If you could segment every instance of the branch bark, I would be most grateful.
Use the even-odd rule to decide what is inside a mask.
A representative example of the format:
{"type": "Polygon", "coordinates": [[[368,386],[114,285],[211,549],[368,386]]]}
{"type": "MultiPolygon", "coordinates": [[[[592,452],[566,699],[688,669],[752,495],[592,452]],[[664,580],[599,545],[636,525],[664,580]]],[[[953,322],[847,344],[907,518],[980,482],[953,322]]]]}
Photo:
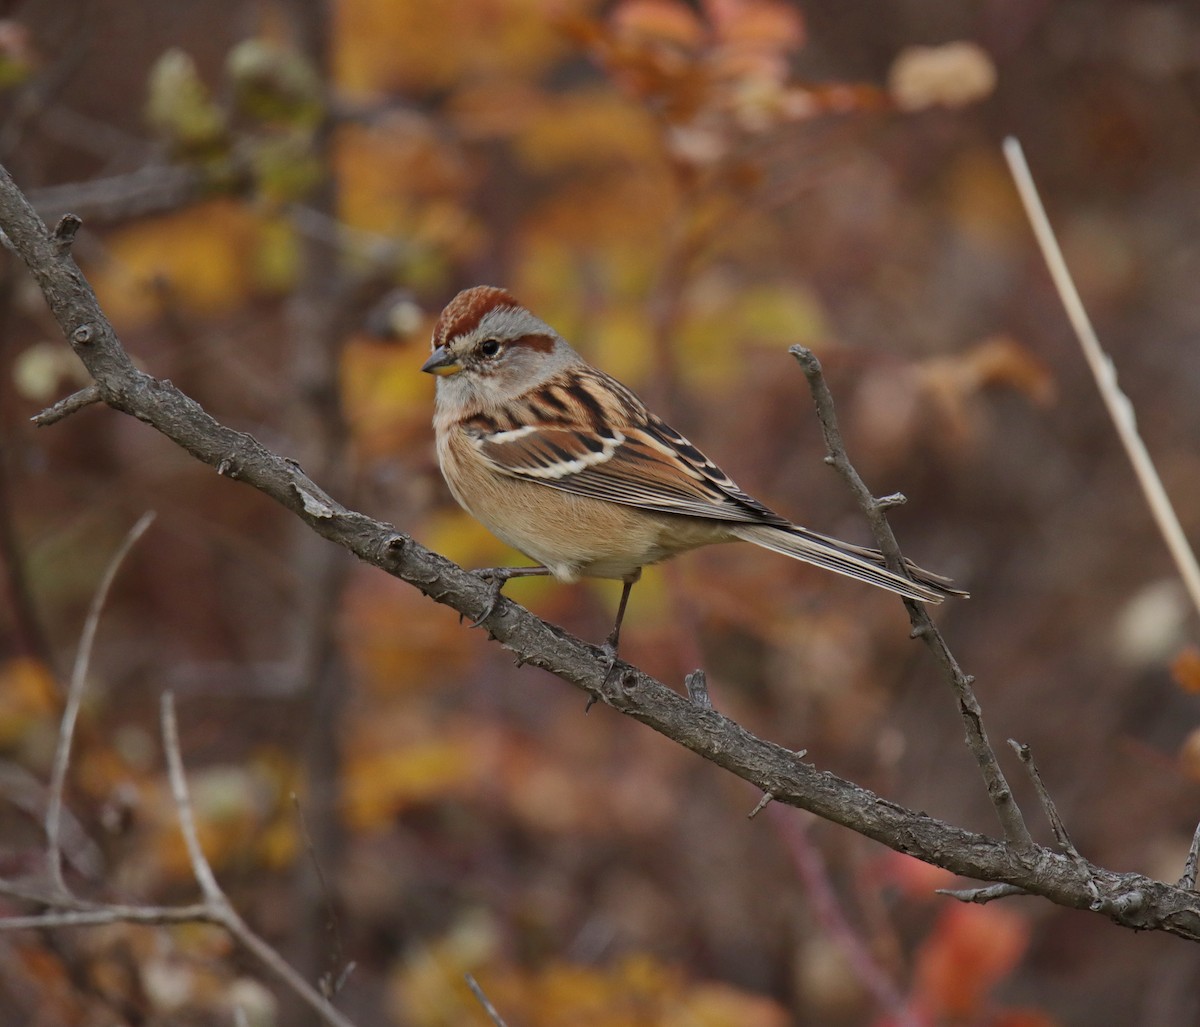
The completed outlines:
{"type": "MultiPolygon", "coordinates": [[[[569,635],[502,596],[484,622],[491,636],[525,663],[544,669],[770,794],[775,801],[805,809],[904,853],[980,881],[1011,885],[1066,907],[1097,910],[1124,927],[1161,931],[1200,942],[1200,895],[1141,875],[1105,870],[1041,846],[1023,846],[959,828],[905,808],[803,762],[795,752],[758,737],[720,713],[693,702],[657,680],[623,663],[611,674],[603,650],[569,635]]],[[[61,251],[4,169],[0,168],[0,225],[33,274],[70,345],[96,381],[103,402],[146,423],[221,474],[245,482],[292,511],[318,534],[473,620],[485,613],[493,598],[490,585],[388,525],[348,509],[324,493],[297,465],[271,452],[247,434],[221,424],[169,382],[139,371],[125,352],[70,253],[61,251]]]]}

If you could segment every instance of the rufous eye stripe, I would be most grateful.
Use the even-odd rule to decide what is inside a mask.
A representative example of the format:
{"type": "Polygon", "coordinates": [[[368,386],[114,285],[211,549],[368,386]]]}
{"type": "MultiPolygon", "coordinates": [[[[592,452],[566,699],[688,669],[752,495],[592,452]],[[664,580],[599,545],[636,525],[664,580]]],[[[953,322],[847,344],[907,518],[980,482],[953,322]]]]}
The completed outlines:
{"type": "Polygon", "coordinates": [[[523,348],[542,353],[548,353],[553,351],[556,341],[552,335],[530,333],[508,343],[511,348],[523,348]]]}

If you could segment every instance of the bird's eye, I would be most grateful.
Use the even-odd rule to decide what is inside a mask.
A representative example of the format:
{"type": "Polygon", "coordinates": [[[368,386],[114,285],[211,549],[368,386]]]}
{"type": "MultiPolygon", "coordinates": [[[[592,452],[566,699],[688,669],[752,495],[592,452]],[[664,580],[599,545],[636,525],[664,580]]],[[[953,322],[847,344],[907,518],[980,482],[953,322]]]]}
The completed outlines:
{"type": "Polygon", "coordinates": [[[482,341],[479,347],[480,353],[485,357],[493,357],[497,355],[501,348],[500,342],[496,339],[490,338],[482,341]]]}

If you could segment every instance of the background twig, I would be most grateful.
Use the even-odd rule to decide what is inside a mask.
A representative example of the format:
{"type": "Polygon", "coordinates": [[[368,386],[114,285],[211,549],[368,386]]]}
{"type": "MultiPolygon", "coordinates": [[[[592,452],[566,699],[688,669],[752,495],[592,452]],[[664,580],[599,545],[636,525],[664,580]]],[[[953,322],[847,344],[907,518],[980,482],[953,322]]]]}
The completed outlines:
{"type": "Polygon", "coordinates": [[[167,691],[162,697],[161,716],[162,736],[172,794],[194,877],[201,888],[207,918],[223,927],[247,949],[294,994],[327,1023],[339,1027],[353,1027],[352,1022],[330,1004],[329,1000],[299,974],[276,950],[250,929],[225,896],[200,846],[181,756],[173,696],[167,691]]]}
{"type": "Polygon", "coordinates": [[[67,691],[52,768],[45,824],[47,847],[47,870],[55,893],[68,894],[62,869],[61,830],[64,791],[69,765],[72,740],[85,685],[99,620],[115,577],[126,556],[156,518],[154,512],[147,512],[130,529],[109,562],[94,595],[86,616],[67,691]]]}
{"type": "MultiPolygon", "coordinates": [[[[1008,842],[1022,852],[1033,848],[1033,841],[985,731],[981,709],[972,686],[973,678],[962,670],[923,604],[905,600],[915,637],[920,637],[931,651],[955,693],[966,730],[967,744],[980,769],[990,798],[1008,842]]],[[[832,396],[825,381],[819,360],[811,350],[797,345],[789,349],[803,370],[811,391],[827,449],[827,460],[846,481],[867,518],[877,542],[892,570],[903,573],[904,561],[884,511],[897,503],[897,496],[875,499],[849,460],[838,425],[832,396]]]]}
{"type": "Polygon", "coordinates": [[[1166,543],[1196,610],[1200,613],[1200,567],[1138,429],[1132,404],[1117,383],[1117,375],[1112,361],[1102,348],[1076,288],[1042,203],[1019,141],[1010,136],[1003,143],[1005,157],[1046,263],[1107,409],[1129,458],[1156,523],[1166,543]]]}

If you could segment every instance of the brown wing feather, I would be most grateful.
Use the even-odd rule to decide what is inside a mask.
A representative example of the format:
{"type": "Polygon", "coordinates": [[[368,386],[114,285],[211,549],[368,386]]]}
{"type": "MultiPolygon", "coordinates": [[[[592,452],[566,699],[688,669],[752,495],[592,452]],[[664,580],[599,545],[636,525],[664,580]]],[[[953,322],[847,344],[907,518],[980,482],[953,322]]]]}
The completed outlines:
{"type": "Polygon", "coordinates": [[[567,492],[654,511],[703,517],[732,522],[768,524],[789,528],[790,523],[748,495],[683,436],[650,413],[634,393],[598,370],[587,368],[569,372],[503,421],[478,419],[468,429],[482,457],[498,472],[536,482],[567,492]]]}

